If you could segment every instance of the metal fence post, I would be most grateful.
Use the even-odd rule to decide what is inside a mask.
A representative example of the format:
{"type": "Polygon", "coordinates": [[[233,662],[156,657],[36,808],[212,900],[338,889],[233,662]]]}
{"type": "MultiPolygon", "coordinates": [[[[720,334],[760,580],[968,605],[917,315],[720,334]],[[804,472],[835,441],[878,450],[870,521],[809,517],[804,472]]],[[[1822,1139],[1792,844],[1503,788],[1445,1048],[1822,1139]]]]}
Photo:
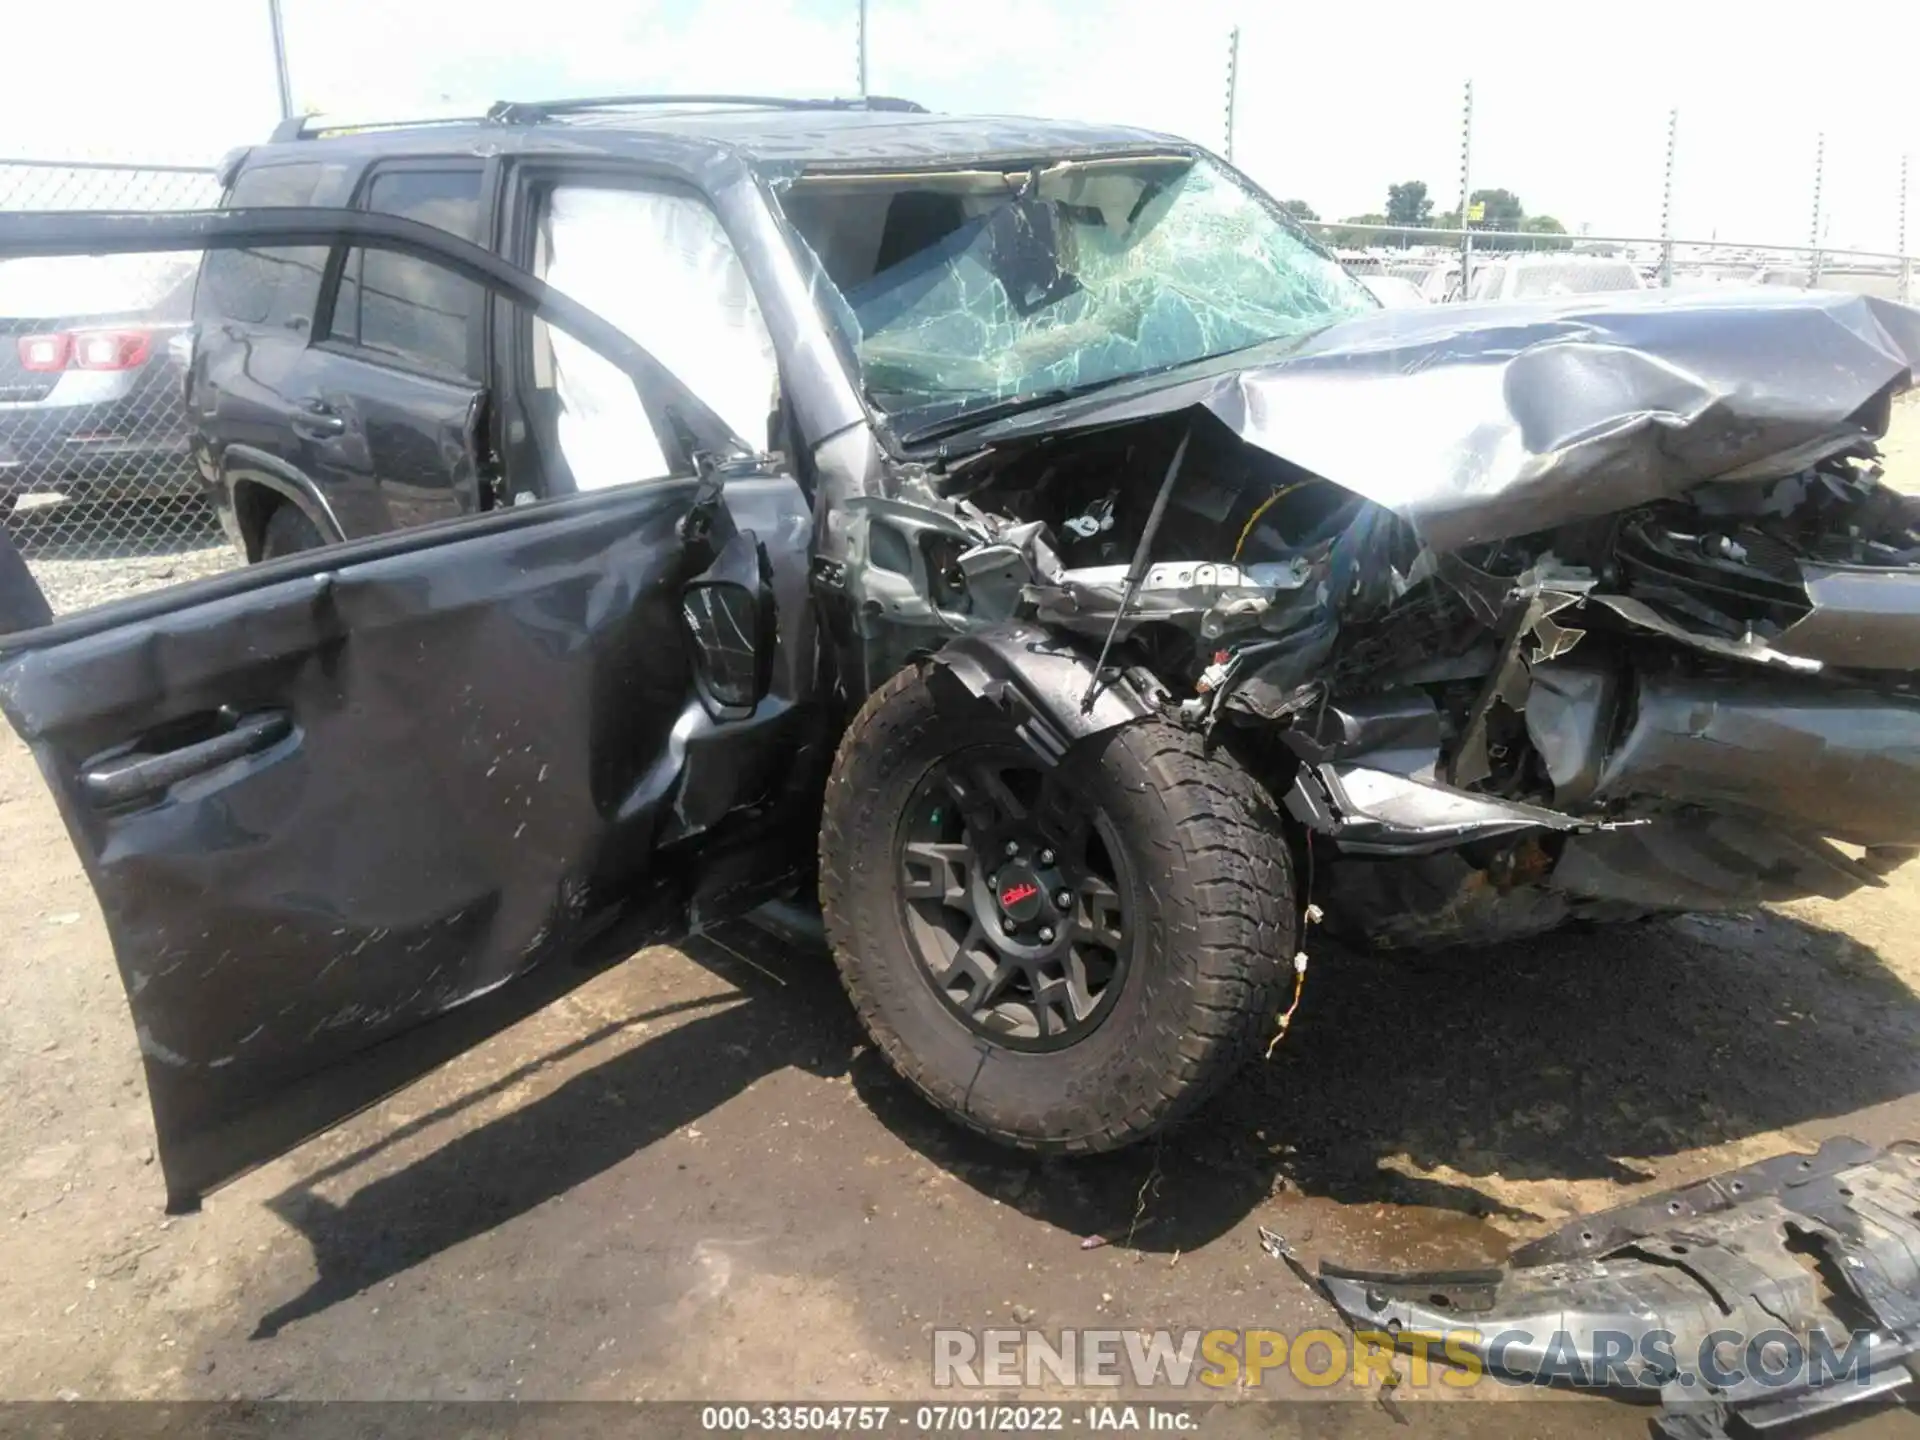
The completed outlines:
{"type": "Polygon", "coordinates": [[[1224,157],[1231,163],[1234,159],[1235,143],[1238,55],[1240,39],[1240,28],[1236,25],[1230,30],[1226,74],[1224,157]]]}
{"type": "Polygon", "coordinates": [[[854,84],[860,88],[860,98],[866,101],[866,0],[860,0],[860,7],[852,19],[852,66],[854,70],[854,84]]]}
{"type": "Polygon", "coordinates": [[[1673,281],[1673,249],[1671,211],[1677,132],[1677,107],[1670,110],[1667,138],[1662,207],[1661,237],[1662,241],[1661,284],[1663,288],[1671,288],[1673,281]]]}
{"type": "Polygon", "coordinates": [[[290,118],[293,112],[293,105],[285,40],[281,0],[268,0],[268,5],[280,111],[282,120],[290,118]]]}
{"type": "Polygon", "coordinates": [[[1821,215],[1822,185],[1824,162],[1824,132],[1817,137],[1813,192],[1812,229],[1810,241],[1811,253],[1809,269],[1809,288],[1818,288],[1822,271],[1821,238],[1821,215]]]}
{"type": "Polygon", "coordinates": [[[1472,243],[1470,213],[1470,160],[1472,124],[1473,87],[1470,79],[1465,82],[1462,124],[1462,141],[1460,179],[1461,198],[1460,202],[1461,254],[1461,299],[1468,298],[1472,275],[1472,243]]]}
{"type": "Polygon", "coordinates": [[[1913,260],[1908,250],[1907,237],[1908,186],[1910,156],[1903,154],[1901,162],[1898,216],[1898,239],[1896,248],[1900,259],[1899,297],[1903,303],[1913,303],[1912,280],[1913,260]]]}

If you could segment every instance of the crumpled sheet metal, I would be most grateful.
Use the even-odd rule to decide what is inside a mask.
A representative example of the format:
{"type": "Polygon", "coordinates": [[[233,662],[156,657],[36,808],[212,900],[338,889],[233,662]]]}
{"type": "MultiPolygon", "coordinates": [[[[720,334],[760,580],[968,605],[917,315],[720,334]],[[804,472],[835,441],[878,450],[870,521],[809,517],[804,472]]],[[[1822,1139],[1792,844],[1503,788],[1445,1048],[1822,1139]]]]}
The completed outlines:
{"type": "Polygon", "coordinates": [[[1248,441],[1407,518],[1427,544],[1443,550],[1526,534],[1679,494],[1706,481],[1785,475],[1885,430],[1886,409],[1870,402],[1909,385],[1920,360],[1920,309],[1864,295],[1757,289],[1740,291],[1664,292],[1385,310],[1335,323],[1274,360],[1166,387],[1140,382],[983,428],[976,437],[990,443],[1030,433],[1109,424],[1200,404],[1248,441]]]}
{"type": "Polygon", "coordinates": [[[1355,1330],[1412,1346],[1416,1336],[1449,1336],[1498,1375],[1588,1387],[1660,1392],[1668,1407],[1660,1422],[1668,1434],[1719,1435],[1734,1416],[1757,1430],[1873,1398],[1910,1383],[1920,1300],[1920,1149],[1905,1141],[1882,1151],[1841,1136],[1811,1155],[1785,1154],[1604,1212],[1585,1215],[1514,1252],[1503,1267],[1471,1271],[1391,1273],[1320,1264],[1317,1284],[1355,1330]],[[1814,1384],[1810,1365],[1795,1374],[1780,1361],[1793,1350],[1843,1360],[1855,1345],[1860,1371],[1814,1384]],[[1781,1380],[1757,1378],[1750,1353],[1767,1346],[1758,1364],[1781,1380]],[[1826,1262],[1818,1275],[1794,1250],[1801,1247],[1826,1262]],[[1709,1350],[1717,1334],[1741,1336],[1740,1344],[1709,1350]]]}
{"type": "Polygon", "coordinates": [[[1599,824],[1519,802],[1469,792],[1362,765],[1325,763],[1301,766],[1283,802],[1290,814],[1310,828],[1333,838],[1341,854],[1400,857],[1427,854],[1469,843],[1532,830],[1576,831],[1599,824]]]}
{"type": "Polygon", "coordinates": [[[1861,669],[1920,670],[1920,626],[1914,623],[1920,612],[1920,576],[1909,570],[1820,565],[1803,562],[1799,568],[1812,610],[1778,637],[1779,649],[1823,663],[1861,669]]]}
{"type": "Polygon", "coordinates": [[[1592,667],[1561,662],[1533,666],[1523,711],[1529,738],[1541,757],[1553,786],[1553,803],[1564,808],[1582,803],[1592,795],[1603,770],[1611,724],[1618,707],[1622,678],[1617,668],[1592,667]]]}
{"type": "Polygon", "coordinates": [[[1780,826],[1866,846],[1920,844],[1920,705],[1875,693],[1776,680],[1763,683],[1643,675],[1638,682],[1632,722],[1606,756],[1595,793],[1600,801],[1648,795],[1723,812],[1764,816],[1780,826]]]}
{"type": "Polygon", "coordinates": [[[1013,717],[1016,731],[1046,766],[1056,764],[1074,742],[1159,713],[1167,697],[1155,678],[1143,670],[1096,672],[1093,659],[1036,626],[1009,623],[984,627],[947,643],[934,657],[936,664],[974,695],[1013,717]]]}

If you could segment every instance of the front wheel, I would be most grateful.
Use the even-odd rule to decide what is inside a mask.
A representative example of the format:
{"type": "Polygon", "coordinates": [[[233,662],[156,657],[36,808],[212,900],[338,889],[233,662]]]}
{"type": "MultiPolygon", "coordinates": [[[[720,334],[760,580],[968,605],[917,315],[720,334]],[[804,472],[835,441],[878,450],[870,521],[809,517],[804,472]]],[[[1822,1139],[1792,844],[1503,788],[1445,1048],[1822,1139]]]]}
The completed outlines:
{"type": "Polygon", "coordinates": [[[282,503],[271,513],[261,540],[259,558],[263,562],[321,547],[326,543],[325,537],[311,519],[292,503],[282,503]]]}
{"type": "Polygon", "coordinates": [[[950,1116],[991,1138],[1033,1151],[1087,1152],[1117,1149],[1172,1126],[1217,1090],[1271,1028],[1290,971],[1297,922],[1289,852],[1274,809],[1256,781],[1194,732],[1150,719],[1090,738],[1050,770],[1021,742],[1009,720],[933,664],[905,670],[875,692],[846,732],[829,783],[821,834],[821,902],[842,979],[869,1034],[897,1071],[950,1116]]]}

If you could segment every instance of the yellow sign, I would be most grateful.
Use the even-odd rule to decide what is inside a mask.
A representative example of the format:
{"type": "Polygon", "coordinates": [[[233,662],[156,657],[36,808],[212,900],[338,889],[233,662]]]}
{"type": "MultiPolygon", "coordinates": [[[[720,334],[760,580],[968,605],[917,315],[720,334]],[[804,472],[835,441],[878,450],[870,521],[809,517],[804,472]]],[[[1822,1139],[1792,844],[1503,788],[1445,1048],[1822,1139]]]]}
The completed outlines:
{"type": "Polygon", "coordinates": [[[1485,217],[1485,202],[1477,202],[1470,204],[1468,210],[1468,217],[1469,223],[1475,223],[1483,221],[1485,217]]]}

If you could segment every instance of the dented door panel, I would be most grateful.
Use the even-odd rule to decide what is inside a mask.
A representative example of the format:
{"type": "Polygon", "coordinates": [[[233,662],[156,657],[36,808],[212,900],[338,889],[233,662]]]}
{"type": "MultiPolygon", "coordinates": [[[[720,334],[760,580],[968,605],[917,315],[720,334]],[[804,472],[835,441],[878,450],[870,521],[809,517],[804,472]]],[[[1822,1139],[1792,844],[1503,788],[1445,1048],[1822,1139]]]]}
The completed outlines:
{"type": "MultiPolygon", "coordinates": [[[[679,587],[698,564],[680,535],[699,483],[678,479],[410,536],[417,542],[254,571],[259,584],[202,599],[185,589],[164,612],[41,644],[0,661],[0,703],[37,756],[99,895],[139,1032],[171,1198],[178,1204],[284,1145],[265,1143],[261,1111],[290,1084],[353,1060],[543,967],[569,967],[596,937],[639,915],[648,934],[679,930],[703,849],[725,849],[736,810],[757,843],[772,847],[784,769],[733,758],[793,753],[808,725],[809,633],[791,620],[803,584],[807,507],[791,479],[734,479],[726,504],[755,525],[789,621],[770,694],[753,717],[730,728],[701,716],[679,587]],[[211,762],[141,784],[138,765],[172,753],[211,762]]],[[[370,1097],[343,1083],[337,1105],[308,1093],[299,1127],[314,1130],[370,1097]]],[[[380,1056],[384,1089],[440,1058],[429,1043],[415,1068],[380,1056]]]]}
{"type": "Polygon", "coordinates": [[[806,592],[811,510],[796,482],[746,444],[647,352],[595,315],[488,252],[423,224],[362,212],[288,210],[177,215],[0,217],[0,254],[99,253],[343,240],[425,257],[546,319],[616,363],[674,440],[669,456],[680,476],[348,543],[56,621],[0,537],[0,708],[34,751],[101,902],[143,1051],[171,1207],[191,1207],[206,1189],[288,1148],[562,991],[643,939],[677,934],[790,890],[803,870],[824,756],[806,592]],[[719,712],[699,679],[716,639],[693,625],[684,590],[732,542],[753,576],[752,692],[719,712]]]}
{"type": "MultiPolygon", "coordinates": [[[[144,1054],[170,1194],[180,1203],[255,1159],[244,1136],[263,1097],[453,1011],[542,966],[568,966],[596,934],[641,911],[663,932],[684,923],[684,886],[704,847],[725,847],[732,812],[749,809],[756,834],[780,802],[783,768],[763,762],[804,742],[811,665],[805,626],[789,625],[771,696],[741,725],[707,721],[696,696],[679,595],[691,562],[681,533],[698,482],[672,480],[561,506],[551,516],[509,515],[373,557],[255,571],[263,585],[202,600],[183,590],[173,610],[17,653],[0,663],[0,702],[41,763],[101,899],[144,1054]],[[143,758],[201,753],[234,731],[243,737],[184,774],[137,780],[143,758]]],[[[803,585],[807,508],[791,479],[733,480],[729,508],[754,521],[789,617],[803,585]]]]}

